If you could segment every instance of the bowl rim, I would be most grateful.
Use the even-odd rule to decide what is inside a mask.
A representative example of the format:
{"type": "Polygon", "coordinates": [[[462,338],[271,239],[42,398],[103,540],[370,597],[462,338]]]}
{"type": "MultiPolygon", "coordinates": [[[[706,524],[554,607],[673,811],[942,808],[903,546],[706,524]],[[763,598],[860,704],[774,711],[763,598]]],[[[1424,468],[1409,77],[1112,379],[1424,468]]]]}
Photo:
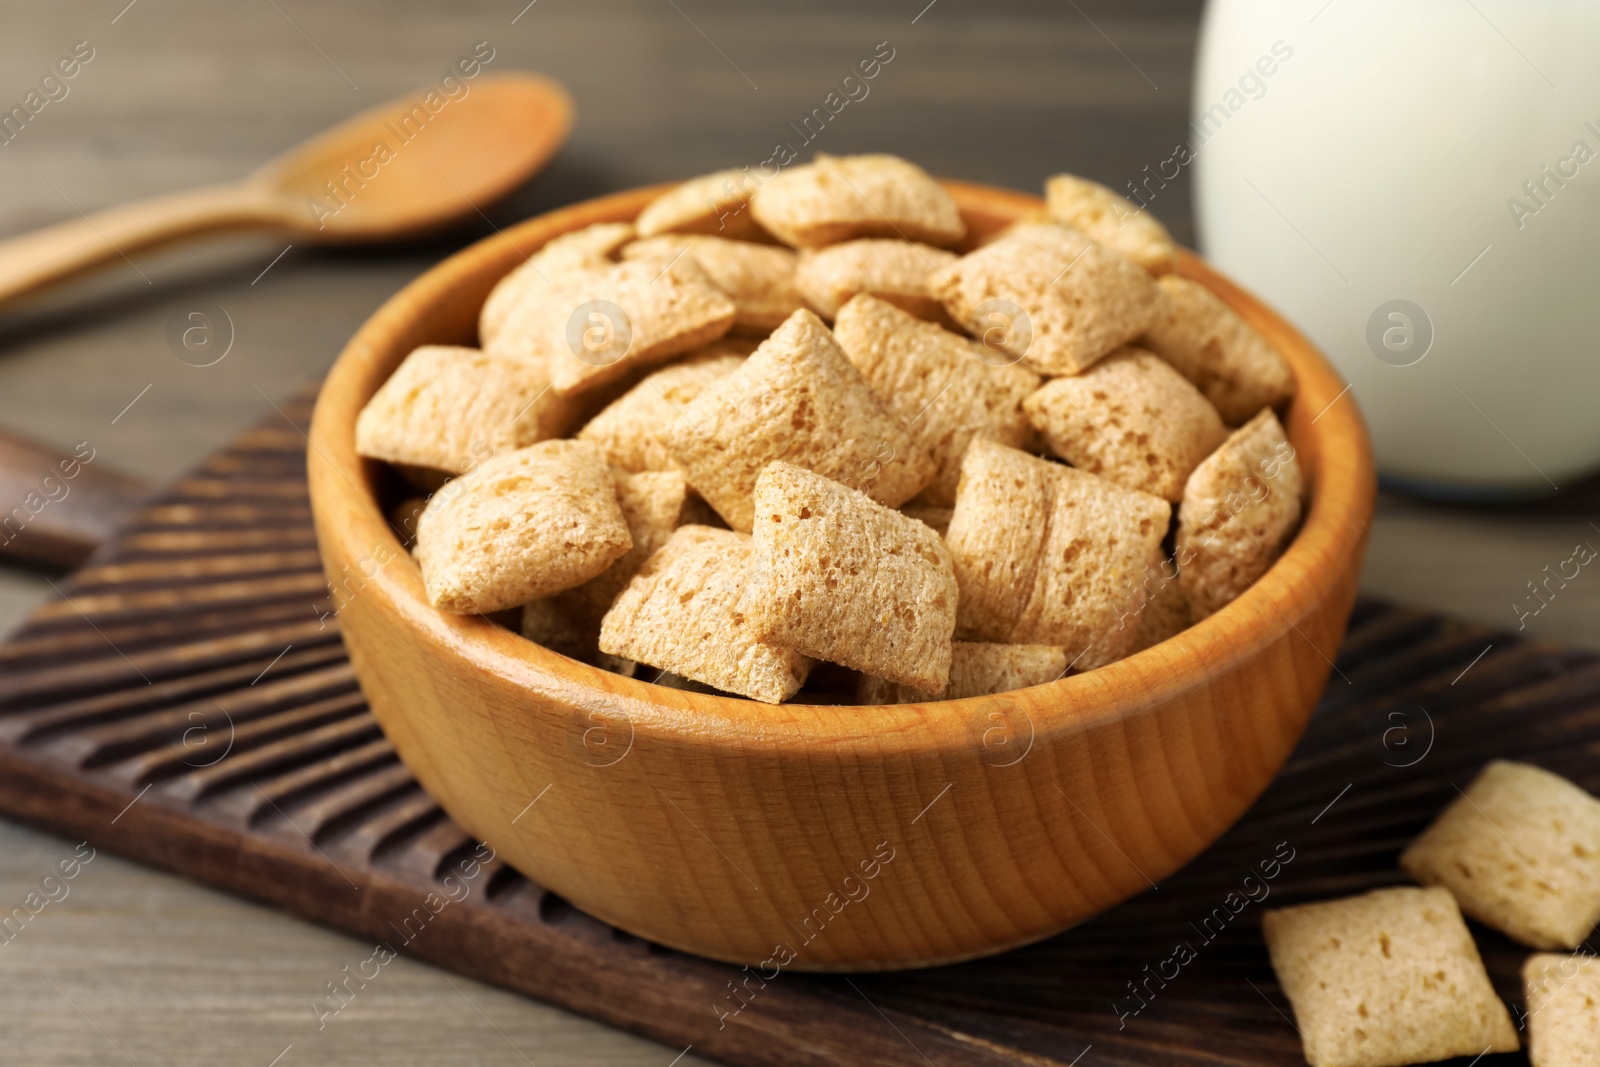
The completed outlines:
{"type": "MultiPolygon", "coordinates": [[[[423,318],[475,279],[501,276],[552,237],[600,221],[627,220],[676,182],[632,189],[571,204],[487,236],[429,269],[385,302],[350,339],[323,382],[308,435],[308,479],[324,559],[373,559],[380,545],[396,557],[367,574],[357,596],[380,598],[437,653],[470,669],[489,672],[528,692],[530,708],[551,704],[569,714],[621,716],[633,735],[694,746],[710,739],[802,755],[820,745],[881,749],[892,736],[897,751],[932,755],[971,749],[973,731],[990,721],[1011,693],[898,705],[778,704],[673,689],[618,675],[551,651],[483,616],[452,616],[427,604],[418,568],[389,525],[375,493],[378,463],[355,455],[353,427],[359,410],[412,346],[424,343],[461,343],[460,338],[418,340],[423,318]]],[[[1335,671],[1330,654],[1314,645],[1299,626],[1334,592],[1340,569],[1330,563],[1360,553],[1371,522],[1376,483],[1367,431],[1347,385],[1318,351],[1286,320],[1184,249],[1176,272],[1205,285],[1268,339],[1292,363],[1298,390],[1284,422],[1301,462],[1310,504],[1293,541],[1262,578],[1222,609],[1166,640],[1106,666],[1026,689],[1030,745],[1156,709],[1217,674],[1237,669],[1293,630],[1335,671]]],[[[968,218],[1015,219],[1044,209],[1037,196],[972,183],[941,181],[968,218]]]]}

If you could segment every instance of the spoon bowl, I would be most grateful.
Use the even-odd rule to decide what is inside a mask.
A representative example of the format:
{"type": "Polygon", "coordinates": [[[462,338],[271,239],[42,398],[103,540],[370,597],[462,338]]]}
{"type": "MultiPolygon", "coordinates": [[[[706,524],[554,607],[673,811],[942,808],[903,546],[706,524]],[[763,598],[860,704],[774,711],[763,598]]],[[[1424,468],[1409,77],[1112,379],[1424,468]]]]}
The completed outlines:
{"type": "Polygon", "coordinates": [[[573,109],[569,94],[554,80],[525,71],[461,80],[456,94],[435,87],[408,95],[362,113],[300,145],[240,181],[173,194],[88,215],[0,243],[0,302],[41,289],[106,264],[130,260],[131,254],[202,233],[229,230],[276,230],[313,243],[354,242],[401,238],[439,229],[461,219],[482,216],[483,208],[531,178],[562,146],[571,128],[573,109]]]}
{"type": "Polygon", "coordinates": [[[363,241],[425,232],[471,215],[514,190],[548,162],[571,130],[572,106],[567,92],[554,80],[528,73],[489,75],[459,83],[463,91],[454,97],[434,88],[397,99],[358,114],[267,164],[246,180],[246,185],[272,201],[284,227],[323,241],[363,241]]]}

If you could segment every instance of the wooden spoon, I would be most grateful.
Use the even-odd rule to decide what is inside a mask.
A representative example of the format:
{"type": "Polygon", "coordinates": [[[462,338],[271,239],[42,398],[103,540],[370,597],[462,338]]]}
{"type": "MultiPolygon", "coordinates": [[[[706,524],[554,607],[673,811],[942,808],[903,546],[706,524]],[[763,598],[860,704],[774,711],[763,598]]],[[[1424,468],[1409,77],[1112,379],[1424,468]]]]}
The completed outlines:
{"type": "MultiPolygon", "coordinates": [[[[557,82],[534,74],[513,73],[464,80],[465,95],[419,92],[355,116],[264,166],[240,182],[198,189],[104,211],[0,243],[0,301],[28,293],[145,249],[204,232],[246,229],[280,230],[320,244],[399,237],[445,226],[510,192],[536,173],[564,143],[572,122],[571,98],[557,82]]],[[[0,499],[29,510],[0,513],[0,558],[59,568],[75,567],[153,488],[102,463],[82,468],[68,495],[45,505],[41,477],[72,461],[46,446],[0,431],[0,499]]]]}
{"type": "Polygon", "coordinates": [[[566,91],[551,79],[528,73],[509,73],[459,81],[466,91],[451,99],[435,86],[364,112],[279,157],[239,182],[201,188],[103,211],[0,243],[0,302],[33,291],[148,248],[204,232],[250,229],[279,230],[318,243],[365,241],[413,235],[479,213],[480,208],[513,190],[540,169],[564,143],[572,122],[572,103],[566,91]]]}

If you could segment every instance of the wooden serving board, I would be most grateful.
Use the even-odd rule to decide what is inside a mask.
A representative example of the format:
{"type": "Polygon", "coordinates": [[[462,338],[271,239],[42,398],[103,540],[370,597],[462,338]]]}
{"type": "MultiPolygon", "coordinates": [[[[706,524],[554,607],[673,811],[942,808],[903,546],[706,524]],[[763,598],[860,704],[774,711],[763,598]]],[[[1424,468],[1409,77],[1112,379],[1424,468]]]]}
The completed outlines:
{"type": "MultiPolygon", "coordinates": [[[[1370,601],[1359,606],[1320,709],[1289,766],[1243,820],[1207,853],[1159,886],[1072,931],[1031,947],[955,967],[849,977],[783,973],[764,984],[735,969],[648,944],[596,921],[494,860],[474,871],[475,844],[431,801],[396,758],[362,700],[325,597],[303,477],[309,398],[302,398],[151,502],[0,649],[0,809],[39,826],[255,899],[441,965],[734,1065],[1302,1064],[1299,1042],[1258,933],[1264,909],[1399,882],[1396,854],[1490,757],[1529,759],[1600,792],[1600,658],[1370,601]]],[[[1500,993],[1520,1006],[1517,970],[1527,951],[1477,926],[1473,928],[1500,993]]]]}

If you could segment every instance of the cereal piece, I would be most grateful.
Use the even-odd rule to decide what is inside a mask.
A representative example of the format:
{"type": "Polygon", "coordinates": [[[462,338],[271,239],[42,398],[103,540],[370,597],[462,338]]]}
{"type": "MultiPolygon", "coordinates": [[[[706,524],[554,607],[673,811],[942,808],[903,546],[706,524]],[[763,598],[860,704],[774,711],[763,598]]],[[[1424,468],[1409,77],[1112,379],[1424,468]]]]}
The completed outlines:
{"type": "Polygon", "coordinates": [[[650,555],[663,546],[677,525],[686,500],[687,486],[680,471],[634,473],[612,470],[618,501],[634,545],[598,576],[581,585],[524,606],[521,631],[526,636],[571,657],[614,669],[619,661],[598,652],[598,634],[603,615],[650,555]],[[559,643],[553,644],[541,638],[545,635],[559,643]]]}
{"type": "Polygon", "coordinates": [[[1007,235],[965,256],[943,272],[930,275],[929,285],[954,320],[966,325],[974,334],[991,334],[998,318],[1003,327],[995,344],[1046,374],[1077,374],[1108,353],[1144,334],[1156,312],[1159,290],[1149,273],[1116,251],[1100,246],[1070,227],[1050,223],[1020,226],[1007,235]]]}
{"type": "Polygon", "coordinates": [[[1178,579],[1179,572],[1175,561],[1158,554],[1158,558],[1147,567],[1135,623],[1136,636],[1131,651],[1141,651],[1170,638],[1191,626],[1189,608],[1178,579]]]}
{"type": "Polygon", "coordinates": [[[613,470],[617,498],[633,543],[630,550],[599,575],[582,585],[558,594],[554,598],[558,606],[586,630],[597,630],[600,620],[617,596],[647,559],[665,543],[677,527],[687,497],[687,486],[681,471],[662,471],[633,474],[613,470]]]}
{"type": "Polygon", "coordinates": [[[635,236],[634,226],[627,223],[598,223],[583,229],[558,236],[501,279],[491,291],[479,314],[479,344],[487,347],[509,317],[512,309],[531,293],[536,292],[553,278],[573,271],[603,267],[612,261],[616,250],[635,236]]]}
{"type": "Polygon", "coordinates": [[[970,235],[970,247],[976,249],[1011,235],[1015,230],[1024,226],[1045,223],[1054,223],[1058,221],[1043,207],[1035,209],[1023,209],[1010,221],[980,233],[974,232],[970,235]]]}
{"type": "Polygon", "coordinates": [[[1207,288],[1186,278],[1169,275],[1158,280],[1161,298],[1143,342],[1185,376],[1210,400],[1230,427],[1243,424],[1264,407],[1279,406],[1295,394],[1295,379],[1287,362],[1271,345],[1207,288]]]}
{"type": "Polygon", "coordinates": [[[1600,960],[1588,955],[1534,954],[1525,962],[1522,973],[1527,1011],[1529,1057],[1532,1067],[1589,1067],[1600,1062],[1600,960]]]}
{"type": "Polygon", "coordinates": [[[917,501],[911,501],[901,507],[902,514],[922,522],[943,537],[947,531],[953,511],[950,507],[935,506],[917,501]]]}
{"type": "Polygon", "coordinates": [[[663,235],[635,241],[622,249],[622,258],[645,260],[664,265],[677,261],[680,256],[693,256],[712,283],[732,300],[736,309],[735,330],[765,333],[775,328],[804,304],[795,283],[796,256],[791,250],[710,236],[663,235]]]}
{"type": "Polygon", "coordinates": [[[416,528],[422,512],[427,507],[428,499],[421,497],[410,497],[394,507],[388,514],[388,522],[403,547],[409,551],[414,548],[416,536],[416,528]]]}
{"type": "Polygon", "coordinates": [[[946,536],[960,589],[958,631],[963,638],[1004,643],[1058,645],[1079,669],[1085,670],[1118,660],[1132,651],[1137,630],[1125,621],[1131,609],[1129,590],[1157,551],[1169,525],[1170,505],[1160,498],[978,438],[967,450],[954,511],[946,536]]]}
{"type": "Polygon", "coordinates": [[[664,547],[648,559],[603,618],[599,641],[600,649],[730,692],[768,703],[781,703],[799,690],[812,665],[804,655],[762,642],[743,603],[751,576],[753,545],[749,535],[697,526],[684,526],[675,531],[664,547]]]}
{"type": "Polygon", "coordinates": [[[708,234],[736,240],[771,240],[759,226],[749,209],[750,200],[759,186],[758,181],[743,170],[728,169],[683,182],[647,205],[635,220],[639,235],[645,237],[668,233],[708,234]]]}
{"type": "Polygon", "coordinates": [[[958,258],[953,252],[899,239],[862,238],[817,250],[803,250],[799,255],[794,281],[801,294],[823,318],[831,321],[843,304],[858,293],[867,293],[928,321],[944,318],[943,308],[926,284],[931,273],[947,270],[958,258]]]}
{"type": "Polygon", "coordinates": [[[1079,671],[1099,667],[1128,655],[1134,649],[1138,631],[1123,623],[1130,574],[1138,574],[1167,531],[1171,514],[1170,504],[1152,494],[1126,489],[1087,473],[1059,467],[1048,536],[1040,555],[1033,598],[1029,602],[1026,628],[1014,631],[1013,641],[1056,644],[1068,648],[1079,671]]]}
{"type": "Polygon", "coordinates": [[[1039,386],[1040,377],[1017,365],[992,365],[985,360],[989,350],[874,297],[861,294],[839,310],[834,333],[838,343],[885,405],[907,426],[914,441],[937,463],[937,473],[919,499],[942,507],[954,503],[962,456],[971,440],[980,437],[1020,448],[1030,435],[1022,404],[1039,386]]]}
{"type": "Polygon", "coordinates": [[[780,171],[756,192],[750,202],[756,221],[790,246],[815,248],[858,237],[895,237],[938,245],[951,245],[965,234],[965,225],[953,200],[927,172],[903,159],[885,153],[838,157],[818,153],[813,163],[780,171]]]}
{"type": "Polygon", "coordinates": [[[956,506],[943,536],[951,549],[960,592],[957,632],[964,637],[1003,643],[1029,643],[1031,638],[1012,637],[1023,625],[1024,615],[1033,592],[1041,548],[1047,540],[1058,466],[1020,452],[977,439],[970,445],[963,461],[956,506]]]}
{"type": "Polygon", "coordinates": [[[733,324],[736,308],[721,291],[687,271],[664,270],[652,262],[627,262],[561,276],[517,304],[489,349],[530,357],[549,369],[552,389],[559,395],[585,391],[621,378],[630,371],[698,348],[722,336],[733,324]]]}
{"type": "Polygon", "coordinates": [[[601,447],[611,465],[630,471],[669,470],[678,467],[658,437],[660,430],[682,416],[684,411],[708,384],[735,371],[746,356],[728,347],[727,341],[719,341],[701,352],[652,373],[594,417],[576,435],[601,447]]]}
{"type": "Polygon", "coordinates": [[[434,497],[420,518],[416,553],[431,604],[452,612],[485,613],[512,607],[580,585],[601,573],[633,546],[611,476],[598,447],[584,442],[554,439],[496,457],[452,482],[434,497]]]}
{"type": "Polygon", "coordinates": [[[1026,415],[1052,452],[1077,467],[1125,486],[1144,490],[1174,502],[1181,500],[1188,477],[1229,435],[1215,409],[1185,378],[1154,354],[1129,344],[1101,360],[1078,376],[1054,378],[1025,400],[1026,415]]]}
{"type": "Polygon", "coordinates": [[[707,386],[678,419],[657,433],[686,473],[691,484],[735,530],[750,531],[753,514],[751,496],[761,470],[774,460],[785,460],[864,491],[881,503],[894,507],[918,493],[934,475],[934,462],[914,444],[904,426],[883,405],[814,313],[801,309],[772,334],[740,368],[707,386]]]}
{"type": "Polygon", "coordinates": [[[1176,268],[1177,246],[1167,229],[1146,210],[1139,208],[1104,185],[1069,174],[1060,174],[1046,181],[1046,197],[1049,214],[1057,221],[1076,228],[1101,245],[1114,249],[1154,273],[1170,271],[1176,268]]]}
{"type": "Polygon", "coordinates": [[[931,529],[827,477],[785,462],[773,462],[762,471],[755,487],[754,555],[759,583],[749,601],[757,633],[774,644],[937,694],[945,690],[950,671],[957,591],[949,550],[931,529]]]}
{"type": "Polygon", "coordinates": [[[1444,889],[1385,888],[1348,898],[1269,911],[1261,923],[1274,969],[1294,1012],[1307,1061],[1314,1067],[1388,1067],[1519,1049],[1519,1043],[1507,1009],[1497,997],[1454,899],[1444,889]]]}
{"type": "Polygon", "coordinates": [[[548,410],[545,395],[549,379],[539,365],[521,357],[452,346],[425,345],[414,350],[370,399],[356,420],[356,447],[359,455],[448,474],[462,474],[491,456],[530,445],[550,435],[540,418],[548,410]]]}
{"type": "Polygon", "coordinates": [[[1525,944],[1539,948],[1574,948],[1584,942],[1600,917],[1600,800],[1563,778],[1532,765],[1498,760],[1489,763],[1466,789],[1400,856],[1401,867],[1421,884],[1448,888],[1467,914],[1525,944]]]}
{"type": "Polygon", "coordinates": [[[1190,475],[1179,510],[1177,554],[1181,569],[1180,582],[1194,619],[1199,621],[1225,606],[1267,572],[1293,537],[1301,515],[1302,476],[1293,449],[1271,409],[1266,409],[1232,435],[1190,475]]]}
{"type": "MultiPolygon", "coordinates": [[[[939,699],[950,700],[1012,691],[1059,680],[1066,672],[1067,658],[1062,648],[1045,645],[1012,645],[957,641],[953,643],[949,685],[939,699]]],[[[862,675],[857,690],[857,702],[864,705],[915,703],[930,700],[930,694],[871,675],[862,675]]]]}

